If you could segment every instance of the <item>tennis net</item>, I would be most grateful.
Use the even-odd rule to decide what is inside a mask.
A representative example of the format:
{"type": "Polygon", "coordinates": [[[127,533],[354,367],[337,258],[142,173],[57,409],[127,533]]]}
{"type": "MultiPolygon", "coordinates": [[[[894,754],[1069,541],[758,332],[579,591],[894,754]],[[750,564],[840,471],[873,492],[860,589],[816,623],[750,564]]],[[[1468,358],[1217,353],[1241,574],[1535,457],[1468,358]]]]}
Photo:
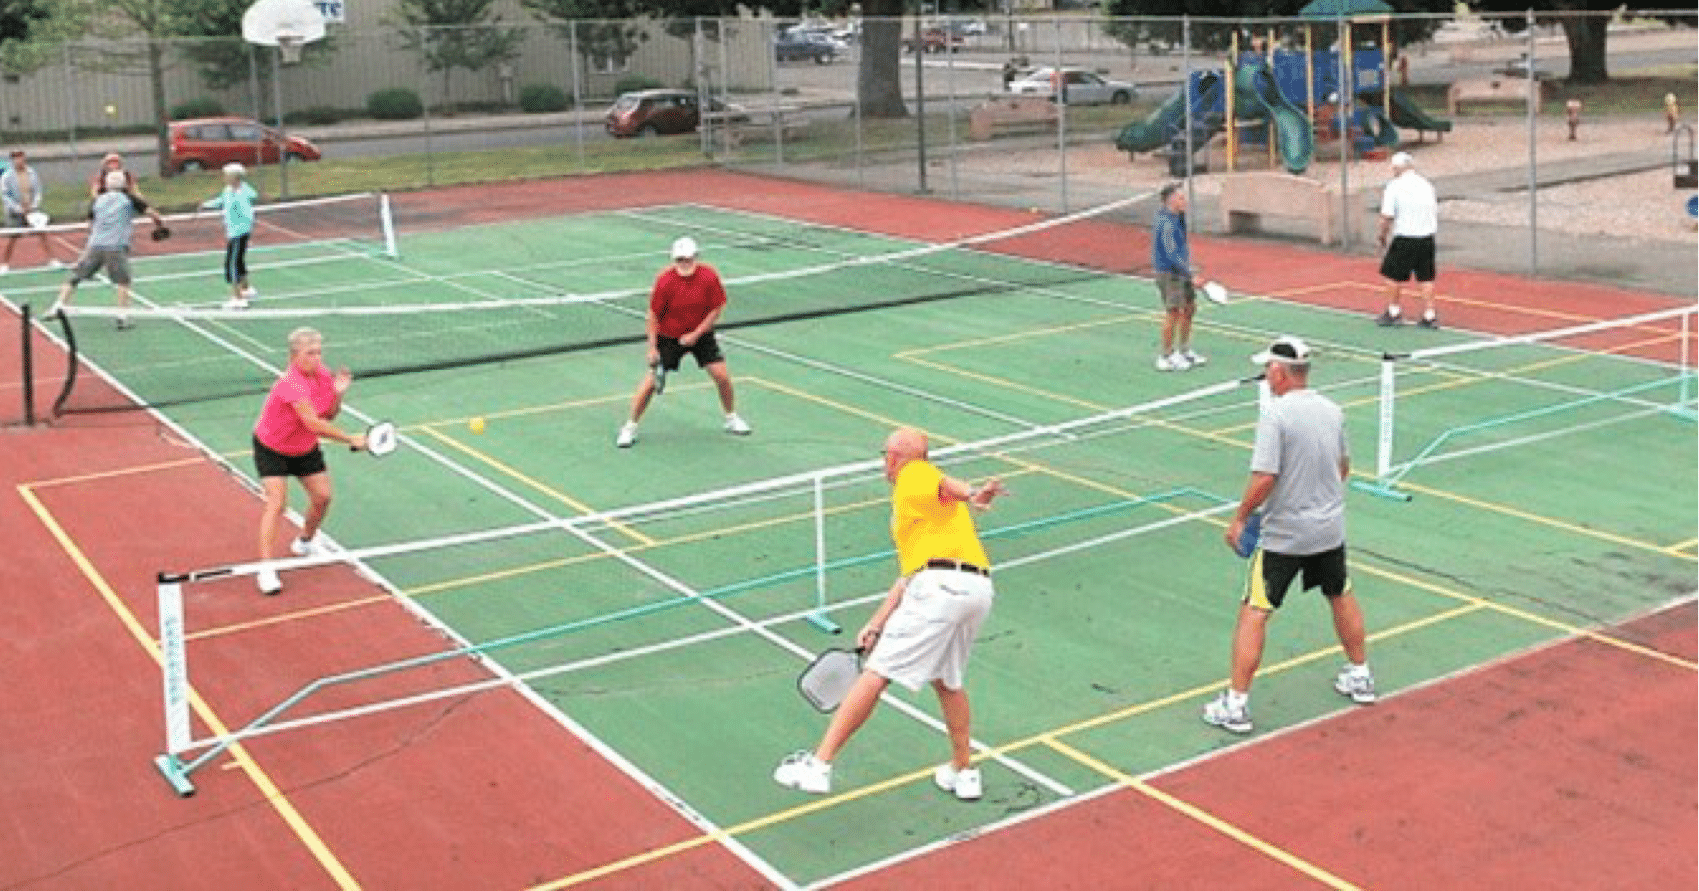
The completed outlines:
{"type": "Polygon", "coordinates": [[[1460,343],[1383,357],[1380,377],[1378,437],[1374,481],[1357,481],[1358,488],[1401,499],[1410,497],[1399,485],[1414,471],[1515,448],[1518,462],[1537,460],[1537,445],[1561,450],[1552,460],[1554,469],[1592,449],[1607,459],[1626,436],[1644,444],[1673,443],[1690,453],[1695,401],[1695,309],[1690,306],[1521,335],[1460,343]]]}
{"type": "Polygon", "coordinates": [[[1125,270],[1120,229],[1100,222],[1148,196],[1134,196],[1073,214],[941,243],[920,244],[848,230],[701,208],[683,209],[673,216],[629,213],[560,220],[555,230],[535,221],[507,228],[404,233],[408,263],[373,253],[350,254],[340,265],[287,265],[267,255],[249,261],[262,293],[247,309],[222,309],[216,259],[183,281],[167,280],[147,266],[137,270],[136,306],[126,314],[131,330],[117,331],[110,319],[120,313],[95,294],[80,295],[60,323],[79,358],[95,363],[124,386],[127,399],[96,388],[85,394],[73,381],[59,410],[75,412],[171,406],[264,393],[285,359],[284,344],[291,329],[311,324],[359,379],[510,362],[641,343],[659,231],[694,235],[725,278],[732,302],[718,329],[734,330],[973,297],[1016,295],[1046,299],[1125,270]],[[632,242],[645,244],[642,254],[629,253],[632,242]],[[1034,258],[1069,256],[1069,263],[1034,258]]]}
{"type": "MultiPolygon", "coordinates": [[[[781,635],[775,627],[804,620],[833,631],[838,611],[865,603],[887,589],[896,567],[888,539],[889,488],[881,461],[869,460],[810,470],[631,507],[412,541],[371,545],[320,556],[160,573],[160,615],[166,689],[167,750],[154,763],[181,795],[193,793],[192,773],[241,739],[529,682],[738,634],[754,635],[804,661],[814,649],[781,635]],[[230,735],[193,739],[189,714],[189,586],[244,580],[267,565],[283,574],[286,587],[333,563],[355,566],[408,598],[403,602],[443,628],[453,645],[438,651],[314,678],[230,735]],[[488,676],[434,689],[430,677],[399,685],[388,679],[470,656],[483,657],[488,676]],[[477,591],[462,607],[437,598],[465,586],[477,591]],[[373,701],[352,705],[353,687],[372,684],[373,701]],[[430,591],[432,612],[419,605],[430,591]]],[[[1131,556],[1111,548],[1151,533],[1186,529],[1231,510],[1237,500],[1211,492],[1209,486],[1243,476],[1239,449],[1199,452],[1194,430],[1255,416],[1257,399],[1249,377],[1071,421],[961,444],[935,440],[930,459],[948,474],[973,481],[1000,475],[1016,494],[978,522],[1001,571],[1061,558],[1155,559],[1172,551],[1172,541],[1131,556]]],[[[1201,542],[1218,544],[1212,528],[1201,542]]]]}

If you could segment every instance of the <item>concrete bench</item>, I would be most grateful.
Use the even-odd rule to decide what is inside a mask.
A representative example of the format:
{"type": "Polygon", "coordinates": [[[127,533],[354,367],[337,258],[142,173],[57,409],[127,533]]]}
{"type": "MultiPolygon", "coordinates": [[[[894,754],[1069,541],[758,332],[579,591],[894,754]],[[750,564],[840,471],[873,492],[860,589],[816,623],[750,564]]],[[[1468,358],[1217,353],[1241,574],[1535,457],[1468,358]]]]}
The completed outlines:
{"type": "Polygon", "coordinates": [[[969,134],[975,140],[988,140],[1003,132],[1053,132],[1059,125],[1059,112],[1047,96],[993,96],[975,107],[969,113],[969,134]]]}
{"type": "Polygon", "coordinates": [[[1447,105],[1449,114],[1456,116],[1462,105],[1469,103],[1514,103],[1525,107],[1531,94],[1535,113],[1539,113],[1542,104],[1544,89],[1541,81],[1524,77],[1506,77],[1476,80],[1461,80],[1453,83],[1448,91],[1447,105]]]}
{"type": "Polygon", "coordinates": [[[1263,216],[1295,217],[1312,221],[1317,239],[1324,245],[1332,245],[1334,237],[1334,197],[1324,185],[1314,180],[1277,172],[1251,172],[1223,177],[1220,201],[1224,227],[1229,234],[1261,231],[1263,216]]]}
{"type": "Polygon", "coordinates": [[[804,118],[787,118],[780,119],[776,124],[772,121],[753,121],[729,123],[723,128],[724,138],[729,148],[751,143],[777,141],[781,140],[786,143],[800,140],[807,137],[809,121],[804,118]]]}

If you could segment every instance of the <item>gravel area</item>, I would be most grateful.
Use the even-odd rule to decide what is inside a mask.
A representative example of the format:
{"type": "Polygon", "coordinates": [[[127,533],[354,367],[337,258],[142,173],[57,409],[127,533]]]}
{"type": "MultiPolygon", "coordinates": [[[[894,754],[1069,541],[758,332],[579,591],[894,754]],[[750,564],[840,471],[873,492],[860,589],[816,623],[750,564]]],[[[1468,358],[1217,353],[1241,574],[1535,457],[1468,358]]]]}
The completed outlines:
{"type": "MultiPolygon", "coordinates": [[[[1539,193],[1538,217],[1541,230],[1583,235],[1600,234],[1664,241],[1690,241],[1694,238],[1683,207],[1692,190],[1674,190],[1670,168],[1543,187],[1539,193]]],[[[1421,173],[1433,179],[1498,171],[1511,173],[1507,182],[1515,182],[1517,171],[1525,171],[1528,146],[1526,123],[1518,117],[1466,117],[1455,118],[1455,129],[1442,140],[1405,144],[1421,173]]],[[[1598,156],[1668,156],[1672,146],[1661,115],[1584,120],[1576,141],[1568,141],[1566,125],[1560,120],[1540,119],[1535,152],[1540,166],[1598,156]]],[[[1095,184],[1114,184],[1130,190],[1154,189],[1169,179],[1163,159],[1143,154],[1133,161],[1107,144],[1071,147],[1067,164],[1070,175],[1095,184]]],[[[1525,191],[1515,189],[1442,202],[1442,220],[1488,224],[1527,225],[1528,205],[1525,191]]],[[[958,159],[964,170],[1002,176],[1042,177],[1055,174],[1057,160],[1053,150],[1012,151],[971,151],[958,159]]],[[[1346,174],[1353,192],[1377,192],[1390,172],[1385,161],[1352,161],[1346,174]]],[[[1318,159],[1304,175],[1339,188],[1339,162],[1318,159]]],[[[1202,196],[1219,195],[1222,173],[1200,174],[1193,187],[1202,196]]],[[[1207,163],[1213,171],[1226,167],[1221,138],[1207,152],[1207,163]]],[[[1240,169],[1267,170],[1266,153],[1242,158],[1240,169]]]]}

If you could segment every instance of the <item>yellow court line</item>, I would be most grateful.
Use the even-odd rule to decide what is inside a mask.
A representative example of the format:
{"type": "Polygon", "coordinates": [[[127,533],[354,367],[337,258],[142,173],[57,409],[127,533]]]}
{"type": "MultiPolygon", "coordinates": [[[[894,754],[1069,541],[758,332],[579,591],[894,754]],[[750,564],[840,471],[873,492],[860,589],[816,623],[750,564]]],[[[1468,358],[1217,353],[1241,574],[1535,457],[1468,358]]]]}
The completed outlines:
{"type": "MultiPolygon", "coordinates": [[[[1513,507],[1404,481],[1400,481],[1399,486],[1415,494],[1430,496],[1453,501],[1475,508],[1508,516],[1582,536],[1662,555],[1681,557],[1685,556],[1666,547],[1599,529],[1595,529],[1513,507]]],[[[1375,480],[1372,474],[1364,473],[1354,475],[1369,481],[1375,480]]]]}
{"type": "Polygon", "coordinates": [[[955,366],[911,355],[899,355],[898,358],[925,367],[1008,389],[1044,397],[1051,400],[1085,408],[1095,412],[1109,411],[1109,407],[1104,405],[1008,380],[1007,379],[972,371],[955,366]]]}
{"type": "Polygon", "coordinates": [[[108,479],[123,476],[155,472],[203,463],[205,459],[201,457],[175,459],[168,461],[68,476],[30,481],[22,484],[38,489],[108,479]]]}
{"type": "Polygon", "coordinates": [[[389,595],[372,595],[318,607],[293,611],[258,619],[214,626],[184,635],[185,640],[190,642],[267,627],[285,624],[299,620],[330,614],[350,609],[383,603],[392,599],[389,595]]]}
{"type": "MultiPolygon", "coordinates": [[[[342,889],[359,889],[359,884],[283,792],[247,751],[242,742],[232,743],[228,751],[254,784],[266,801],[284,821],[336,884],[342,889]]],[[[27,485],[17,486],[18,493],[145,652],[157,663],[163,665],[162,655],[151,634],[112,588],[70,535],[27,485]]],[[[192,684],[189,691],[191,705],[214,736],[226,736],[231,732],[192,684]]]]}
{"type": "Polygon", "coordinates": [[[1603,633],[1538,615],[1523,609],[1499,603],[1489,599],[1461,593],[1442,586],[1423,581],[1395,571],[1377,567],[1360,559],[1353,560],[1353,568],[1403,584],[1560,631],[1572,637],[1584,638],[1690,671],[1699,671],[1699,663],[1603,633]]]}
{"type": "Polygon", "coordinates": [[[934,352],[943,352],[1046,336],[1114,324],[1120,324],[1147,317],[1152,314],[1124,313],[1115,316],[1060,326],[1025,330],[986,337],[940,344],[900,351],[892,355],[896,358],[905,359],[934,352]]]}
{"type": "MultiPolygon", "coordinates": [[[[485,453],[439,431],[433,427],[420,427],[421,432],[483,463],[496,470],[585,514],[597,513],[593,507],[573,497],[527,475],[485,453]]],[[[654,544],[654,539],[624,523],[610,522],[608,526],[643,544],[654,544]]]]}
{"type": "MultiPolygon", "coordinates": [[[[899,775],[851,791],[823,797],[799,806],[783,810],[637,854],[533,887],[530,891],[554,891],[608,876],[713,843],[717,843],[895,789],[913,782],[930,779],[933,768],[927,768],[899,775]]],[[[976,754],[975,761],[1011,753],[1036,745],[1051,744],[1055,737],[1117,721],[1188,699],[1198,699],[1221,688],[1218,680],[1208,684],[1044,732],[976,754]]],[[[1465,605],[1370,635],[1369,641],[1377,641],[1479,610],[1477,605],[1465,605]]],[[[1336,645],[1264,667],[1259,674],[1265,676],[1326,657],[1339,651],[1336,645]]]]}
{"type": "Polygon", "coordinates": [[[1045,742],[1057,752],[1107,776],[1124,786],[1148,797],[1218,832],[1331,888],[1352,891],[1359,887],[1281,847],[1268,842],[1231,822],[1216,816],[1204,809],[1154,787],[1144,781],[1123,772],[1059,740],[1050,739],[1045,742]]]}

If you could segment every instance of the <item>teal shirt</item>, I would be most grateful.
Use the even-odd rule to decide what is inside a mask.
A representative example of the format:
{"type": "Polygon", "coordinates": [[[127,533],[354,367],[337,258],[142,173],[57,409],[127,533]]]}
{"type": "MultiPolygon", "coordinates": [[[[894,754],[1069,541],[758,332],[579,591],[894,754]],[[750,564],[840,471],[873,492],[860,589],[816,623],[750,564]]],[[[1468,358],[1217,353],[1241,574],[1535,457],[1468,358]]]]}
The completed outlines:
{"type": "Polygon", "coordinates": [[[257,193],[246,181],[234,186],[226,186],[219,195],[203,203],[202,207],[206,209],[222,209],[227,237],[233,238],[250,234],[254,224],[254,203],[257,198],[257,193]]]}

